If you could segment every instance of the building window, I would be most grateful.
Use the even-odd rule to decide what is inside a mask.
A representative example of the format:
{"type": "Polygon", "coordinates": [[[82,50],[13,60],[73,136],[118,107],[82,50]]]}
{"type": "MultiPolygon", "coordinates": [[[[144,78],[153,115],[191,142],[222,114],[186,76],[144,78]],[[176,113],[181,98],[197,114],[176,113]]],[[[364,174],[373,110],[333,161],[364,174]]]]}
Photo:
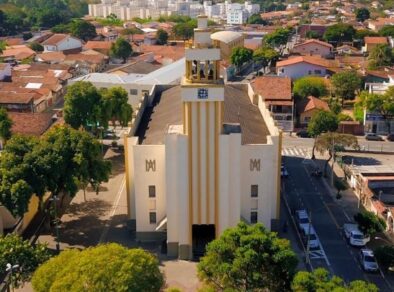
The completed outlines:
{"type": "Polygon", "coordinates": [[[149,212],[149,220],[150,224],[156,224],[156,212],[149,212]]]}
{"type": "Polygon", "coordinates": [[[312,73],[312,71],[310,69],[308,72],[308,75],[311,75],[312,73]]]}
{"type": "Polygon", "coordinates": [[[258,197],[258,185],[251,185],[251,197],[258,197]]]}
{"type": "Polygon", "coordinates": [[[315,74],[319,74],[320,75],[321,74],[321,70],[315,70],[314,72],[315,74]]]}
{"type": "Polygon", "coordinates": [[[138,90],[136,89],[130,89],[130,95],[137,95],[138,94],[138,90]]]}
{"type": "Polygon", "coordinates": [[[156,189],[154,185],[150,185],[149,188],[149,198],[155,198],[156,196],[156,189]]]}
{"type": "Polygon", "coordinates": [[[257,211],[251,211],[250,218],[250,223],[253,224],[257,223],[257,217],[258,217],[257,215],[257,211]]]}

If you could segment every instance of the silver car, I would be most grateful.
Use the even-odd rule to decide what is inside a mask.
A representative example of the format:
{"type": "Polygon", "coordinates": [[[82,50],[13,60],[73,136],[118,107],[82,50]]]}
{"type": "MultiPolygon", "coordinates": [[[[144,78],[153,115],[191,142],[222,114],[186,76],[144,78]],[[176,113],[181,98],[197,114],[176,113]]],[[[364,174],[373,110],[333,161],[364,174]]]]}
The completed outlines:
{"type": "Polygon", "coordinates": [[[379,270],[379,267],[376,261],[372,250],[368,249],[361,249],[360,254],[360,262],[362,267],[364,271],[371,272],[375,272],[379,270]]]}

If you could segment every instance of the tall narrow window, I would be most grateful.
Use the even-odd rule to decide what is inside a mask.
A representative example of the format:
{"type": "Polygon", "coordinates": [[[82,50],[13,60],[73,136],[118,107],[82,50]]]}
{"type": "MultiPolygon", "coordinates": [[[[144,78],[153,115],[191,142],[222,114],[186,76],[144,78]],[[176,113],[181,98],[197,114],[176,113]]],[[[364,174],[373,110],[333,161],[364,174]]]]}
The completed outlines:
{"type": "Polygon", "coordinates": [[[258,185],[251,185],[251,197],[256,198],[254,197],[258,197],[258,185]]]}
{"type": "Polygon", "coordinates": [[[258,216],[256,215],[258,215],[257,211],[251,211],[250,218],[250,223],[253,224],[257,223],[257,220],[258,216]]]}
{"type": "Polygon", "coordinates": [[[156,224],[156,212],[149,212],[149,220],[150,224],[156,224]]]}
{"type": "Polygon", "coordinates": [[[155,198],[156,196],[156,189],[154,185],[150,185],[149,188],[149,198],[155,198]]]}

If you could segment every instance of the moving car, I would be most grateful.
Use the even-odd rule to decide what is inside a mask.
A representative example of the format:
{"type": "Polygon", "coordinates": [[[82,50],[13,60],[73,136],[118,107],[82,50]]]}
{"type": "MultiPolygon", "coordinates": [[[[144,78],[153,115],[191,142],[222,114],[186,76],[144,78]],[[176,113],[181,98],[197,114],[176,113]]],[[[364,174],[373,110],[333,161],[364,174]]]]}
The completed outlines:
{"type": "Polygon", "coordinates": [[[302,237],[306,246],[309,244],[309,248],[312,249],[319,249],[320,247],[320,243],[316,233],[312,225],[308,223],[305,227],[304,225],[301,231],[302,237]]]}
{"type": "Polygon", "coordinates": [[[296,135],[297,136],[301,138],[309,138],[310,136],[306,130],[301,130],[297,132],[296,135]]]}
{"type": "Polygon", "coordinates": [[[301,230],[309,225],[309,217],[306,210],[302,209],[301,210],[297,210],[295,214],[296,214],[296,219],[298,226],[299,229],[301,230]]]}
{"type": "Polygon", "coordinates": [[[379,270],[379,267],[376,261],[372,250],[368,249],[361,249],[360,254],[360,262],[362,267],[364,271],[371,272],[375,272],[379,270]]]}
{"type": "Polygon", "coordinates": [[[282,163],[281,168],[281,177],[286,178],[289,176],[288,172],[284,165],[282,163]]]}
{"type": "Polygon", "coordinates": [[[365,139],[367,140],[374,141],[383,141],[383,138],[375,133],[369,133],[365,135],[365,139]]]}
{"type": "Polygon", "coordinates": [[[392,134],[387,135],[386,139],[388,140],[386,141],[394,141],[394,133],[390,133],[392,134]]]}
{"type": "Polygon", "coordinates": [[[369,236],[365,236],[363,232],[360,231],[357,224],[349,223],[347,223],[343,225],[343,230],[344,228],[345,235],[348,240],[350,245],[360,247],[365,246],[368,241],[370,240],[369,236]]]}

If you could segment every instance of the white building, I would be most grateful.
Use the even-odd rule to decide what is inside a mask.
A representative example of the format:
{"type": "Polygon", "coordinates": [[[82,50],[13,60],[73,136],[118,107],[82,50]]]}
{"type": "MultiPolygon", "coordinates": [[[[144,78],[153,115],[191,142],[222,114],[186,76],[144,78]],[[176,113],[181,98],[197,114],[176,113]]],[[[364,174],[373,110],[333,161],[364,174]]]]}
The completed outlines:
{"type": "Polygon", "coordinates": [[[186,259],[190,259],[203,253],[206,243],[220,235],[227,228],[235,225],[242,220],[250,223],[261,222],[269,229],[279,221],[280,184],[281,135],[263,101],[248,84],[237,84],[225,85],[219,74],[221,55],[217,41],[211,40],[206,17],[199,17],[194,42],[188,42],[185,55],[185,74],[180,86],[174,86],[156,95],[151,104],[150,110],[144,112],[135,137],[125,137],[126,180],[129,216],[130,220],[135,220],[137,241],[166,238],[168,255],[186,259]]]}
{"type": "Polygon", "coordinates": [[[42,44],[44,48],[44,52],[58,52],[77,51],[82,50],[83,45],[81,40],[77,38],[71,36],[67,34],[55,34],[49,38],[42,43],[42,44]]]}
{"type": "Polygon", "coordinates": [[[244,24],[251,15],[256,14],[260,12],[260,5],[258,4],[253,4],[252,5],[250,1],[246,1],[243,5],[239,3],[226,3],[226,8],[227,24],[244,24]]]}

